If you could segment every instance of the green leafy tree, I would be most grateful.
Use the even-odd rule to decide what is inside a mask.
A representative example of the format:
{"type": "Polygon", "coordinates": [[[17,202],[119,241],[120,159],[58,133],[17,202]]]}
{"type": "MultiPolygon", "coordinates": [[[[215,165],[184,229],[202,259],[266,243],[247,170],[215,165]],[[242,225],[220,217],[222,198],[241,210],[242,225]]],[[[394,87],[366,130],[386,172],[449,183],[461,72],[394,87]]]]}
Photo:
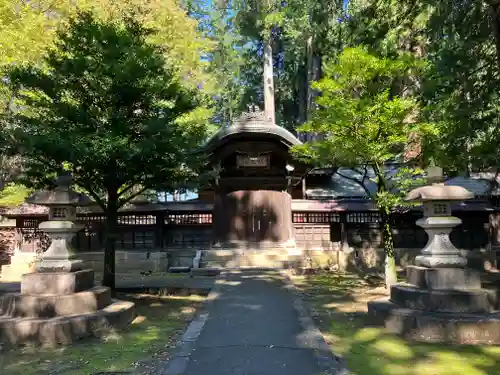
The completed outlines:
{"type": "Polygon", "coordinates": [[[370,194],[364,183],[369,176],[369,170],[373,170],[377,191],[373,197],[381,214],[383,243],[386,256],[385,261],[386,284],[388,287],[397,281],[396,274],[391,218],[394,209],[402,203],[401,197],[413,182],[413,175],[420,173],[410,168],[402,168],[399,173],[392,177],[387,172],[386,164],[397,162],[402,163],[404,150],[411,135],[418,134],[422,136],[430,133],[434,130],[431,125],[419,122],[415,115],[419,111],[416,99],[399,95],[412,81],[408,80],[422,65],[409,54],[396,59],[380,58],[368,53],[366,49],[358,48],[346,48],[335,63],[326,65],[325,77],[313,86],[322,93],[316,100],[317,109],[313,112],[311,120],[298,130],[322,136],[320,140],[309,142],[294,149],[297,157],[323,167],[342,166],[352,167],[360,170],[361,177],[357,182],[370,194]]]}
{"type": "MultiPolygon", "coordinates": [[[[197,21],[189,17],[176,0],[153,1],[149,0],[128,0],[124,1],[102,0],[41,0],[33,1],[11,0],[0,0],[0,72],[11,65],[34,64],[43,64],[43,54],[48,47],[52,46],[58,28],[66,24],[69,18],[80,10],[92,12],[105,20],[110,21],[128,16],[133,17],[138,22],[153,30],[148,35],[148,41],[163,47],[164,56],[182,79],[184,85],[200,86],[201,90],[209,94],[214,90],[215,80],[207,71],[208,63],[201,58],[212,46],[197,30],[197,21]]],[[[0,113],[4,110],[12,95],[11,89],[0,79],[0,113]]]]}
{"type": "Polygon", "coordinates": [[[76,184],[87,191],[106,213],[105,260],[104,285],[114,288],[115,258],[115,245],[118,209],[135,196],[147,189],[166,185],[171,187],[185,180],[194,173],[193,166],[197,165],[197,156],[190,152],[205,138],[206,124],[200,115],[204,110],[199,104],[196,92],[188,90],[181,85],[173,67],[165,58],[165,51],[148,41],[151,31],[130,18],[105,21],[86,11],[71,19],[68,26],[58,32],[54,47],[44,55],[44,70],[32,66],[14,68],[9,75],[10,82],[20,88],[18,106],[22,109],[12,115],[6,136],[11,140],[11,148],[26,158],[26,178],[33,184],[46,184],[48,173],[55,173],[64,169],[72,173],[76,184]]]}

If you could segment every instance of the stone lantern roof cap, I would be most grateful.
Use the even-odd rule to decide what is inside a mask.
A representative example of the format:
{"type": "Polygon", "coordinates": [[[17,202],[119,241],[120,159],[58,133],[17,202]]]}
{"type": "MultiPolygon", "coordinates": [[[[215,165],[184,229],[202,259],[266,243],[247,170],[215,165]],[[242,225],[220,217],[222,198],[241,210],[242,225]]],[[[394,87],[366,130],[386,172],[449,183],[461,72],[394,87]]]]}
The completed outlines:
{"type": "Polygon", "coordinates": [[[55,181],[56,187],[52,190],[48,190],[38,191],[34,193],[25,200],[27,203],[44,206],[56,206],[60,205],[79,206],[85,206],[92,205],[93,201],[87,196],[71,189],[72,177],[69,173],[59,174],[55,181]]]}
{"type": "Polygon", "coordinates": [[[441,183],[434,184],[417,188],[409,192],[405,198],[406,201],[419,201],[423,202],[428,201],[457,201],[468,200],[474,198],[474,194],[470,191],[460,186],[445,185],[441,183]]]}

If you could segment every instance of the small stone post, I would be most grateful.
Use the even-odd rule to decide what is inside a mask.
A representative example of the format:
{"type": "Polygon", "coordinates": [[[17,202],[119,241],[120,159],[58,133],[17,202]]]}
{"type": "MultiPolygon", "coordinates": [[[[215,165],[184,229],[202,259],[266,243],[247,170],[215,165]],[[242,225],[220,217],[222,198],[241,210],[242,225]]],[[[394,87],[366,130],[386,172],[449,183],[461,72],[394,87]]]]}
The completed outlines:
{"type": "Polygon", "coordinates": [[[25,200],[29,203],[49,207],[49,220],[41,223],[38,227],[51,238],[51,243],[48,249],[43,253],[41,262],[37,263],[36,272],[72,272],[82,270],[84,265],[82,260],[77,257],[76,253],[71,244],[71,241],[76,234],[78,232],[84,228],[83,224],[76,223],[76,207],[90,204],[93,202],[88,197],[72,190],[70,186],[72,181],[71,175],[67,174],[60,174],[56,180],[56,188],[51,191],[44,191],[36,192],[25,200]]]}

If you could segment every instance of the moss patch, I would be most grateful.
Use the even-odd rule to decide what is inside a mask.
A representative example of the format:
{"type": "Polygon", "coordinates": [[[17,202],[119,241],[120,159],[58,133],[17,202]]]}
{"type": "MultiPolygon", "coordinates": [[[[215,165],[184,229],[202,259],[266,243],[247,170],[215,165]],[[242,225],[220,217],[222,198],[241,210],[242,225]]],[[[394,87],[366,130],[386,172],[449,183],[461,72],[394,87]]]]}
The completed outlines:
{"type": "Polygon", "coordinates": [[[171,349],[175,344],[176,340],[203,300],[200,296],[176,297],[170,296],[162,297],[144,294],[142,295],[128,294],[118,296],[118,298],[134,301],[136,305],[137,317],[125,330],[108,334],[101,338],[84,339],[71,346],[53,349],[47,348],[29,348],[5,351],[0,353],[0,366],[8,375],[30,375],[53,374],[76,375],[89,375],[99,372],[107,372],[130,371],[136,374],[154,374],[158,372],[158,367],[167,360],[171,349]]]}
{"type": "Polygon", "coordinates": [[[353,375],[456,375],[460,374],[475,375],[500,375],[500,347],[410,343],[386,332],[381,328],[370,327],[366,319],[367,302],[385,296],[385,290],[383,286],[367,282],[354,275],[323,273],[315,275],[293,278],[297,286],[302,290],[305,300],[309,303],[315,320],[335,353],[344,357],[350,370],[353,375]]]}

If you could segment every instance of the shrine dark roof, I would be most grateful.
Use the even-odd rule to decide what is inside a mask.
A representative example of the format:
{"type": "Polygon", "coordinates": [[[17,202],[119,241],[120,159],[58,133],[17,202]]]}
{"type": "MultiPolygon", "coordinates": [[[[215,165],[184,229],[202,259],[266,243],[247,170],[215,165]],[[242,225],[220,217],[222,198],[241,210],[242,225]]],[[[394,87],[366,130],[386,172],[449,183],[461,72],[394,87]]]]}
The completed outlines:
{"type": "Polygon", "coordinates": [[[269,135],[280,138],[288,147],[302,144],[302,142],[288,130],[275,124],[261,111],[255,107],[242,114],[241,117],[228,127],[224,127],[218,130],[213,137],[209,139],[204,148],[207,149],[212,149],[216,147],[226,139],[238,135],[249,134],[258,135],[269,135]]]}

